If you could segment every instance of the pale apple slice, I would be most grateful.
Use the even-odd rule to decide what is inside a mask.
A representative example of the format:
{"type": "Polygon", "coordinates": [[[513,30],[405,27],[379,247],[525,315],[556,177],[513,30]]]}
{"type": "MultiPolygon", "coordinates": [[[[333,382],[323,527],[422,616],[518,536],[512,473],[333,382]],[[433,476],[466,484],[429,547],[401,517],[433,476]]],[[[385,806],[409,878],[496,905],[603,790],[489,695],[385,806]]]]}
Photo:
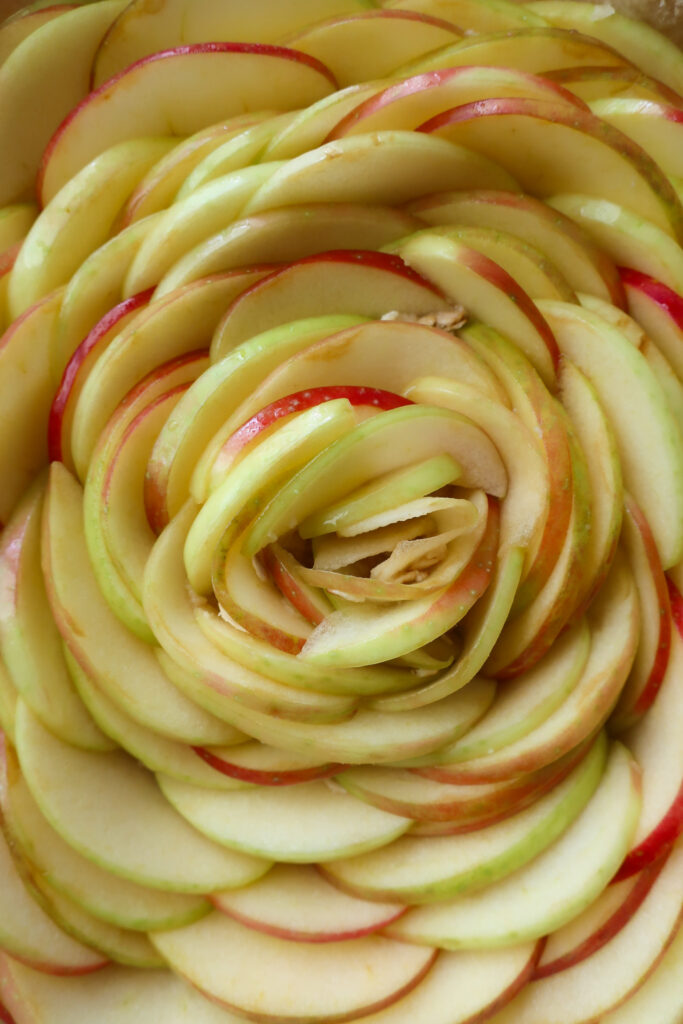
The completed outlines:
{"type": "Polygon", "coordinates": [[[41,520],[45,491],[45,479],[31,489],[20,504],[2,535],[0,546],[0,650],[14,686],[41,721],[65,741],[86,749],[97,750],[112,750],[112,744],[97,727],[75,690],[62,654],[60,637],[51,614],[41,568],[41,520]]]}
{"type": "Polygon", "coordinates": [[[651,158],[626,136],[590,113],[564,105],[542,101],[510,98],[485,100],[452,109],[421,125],[419,131],[437,135],[458,145],[466,146],[499,163],[515,176],[525,191],[540,198],[546,198],[557,192],[583,193],[598,198],[604,197],[606,180],[610,182],[609,195],[634,213],[653,222],[673,238],[680,241],[683,236],[683,209],[672,185],[651,158]]]}
{"type": "Polygon", "coordinates": [[[483,227],[507,231],[537,248],[556,265],[575,292],[594,294],[620,306],[624,306],[624,294],[616,268],[598,246],[567,217],[548,209],[546,204],[532,197],[490,190],[473,190],[430,196],[407,205],[407,209],[432,225],[456,224],[483,227]]]}
{"type": "MultiPolygon", "coordinates": [[[[675,937],[680,924],[680,910],[683,893],[683,852],[679,847],[671,855],[644,901],[627,923],[606,945],[572,967],[544,979],[534,982],[501,1013],[494,1018],[495,1024],[586,1024],[596,1020],[613,1021],[608,1011],[624,1003],[623,1012],[628,1012],[632,1005],[628,997],[635,992],[634,1007],[648,1011],[647,1001],[639,1004],[637,990],[657,966],[675,937]]],[[[631,1015],[622,1018],[627,1021],[644,1021],[651,1018],[631,1015]]],[[[621,1022],[621,1011],[617,1010],[613,1020],[621,1022]]],[[[656,1015],[651,1020],[676,1020],[656,1015]]],[[[609,821],[612,811],[607,810],[604,822],[609,821]]],[[[566,875],[566,866],[559,871],[566,875]]]]}
{"type": "Polygon", "coordinates": [[[475,183],[489,188],[518,189],[516,180],[497,163],[457,144],[445,145],[445,140],[434,138],[424,139],[418,133],[401,131],[379,131],[326,143],[318,148],[288,161],[253,195],[244,208],[245,214],[304,203],[335,202],[400,204],[431,192],[454,187],[472,187],[475,183]]]}
{"type": "Polygon", "coordinates": [[[622,266],[659,279],[675,290],[683,290],[683,258],[680,247],[661,227],[643,218],[627,208],[606,198],[597,198],[587,195],[566,193],[550,197],[549,205],[570,218],[616,262],[622,266]]]}
{"type": "Polygon", "coordinates": [[[0,946],[14,957],[45,972],[67,975],[83,974],[100,969],[108,962],[105,956],[74,939],[60,928],[35,900],[23,880],[6,839],[0,831],[0,860],[3,882],[0,898],[2,910],[0,933],[0,946]]]}
{"type": "Polygon", "coordinates": [[[222,742],[221,736],[228,736],[226,742],[232,742],[235,733],[187,699],[177,690],[159,666],[152,647],[129,632],[111,611],[96,583],[83,535],[82,490],[60,463],[53,463],[43,523],[43,552],[46,586],[55,621],[72,654],[81,667],[120,708],[142,725],[182,742],[222,742]]]}
{"type": "Polygon", "coordinates": [[[332,91],[335,86],[332,74],[316,60],[292,50],[260,44],[210,42],[178,47],[141,59],[92,92],[64,120],[49,142],[42,160],[39,178],[39,191],[44,203],[49,201],[64,184],[101,152],[123,140],[165,132],[181,136],[188,135],[235,114],[272,109],[284,111],[307,105],[332,91]]]}
{"type": "Polygon", "coordinates": [[[72,108],[87,94],[90,71],[95,52],[108,27],[125,6],[123,0],[105,0],[105,2],[79,7],[41,26],[26,39],[3,64],[0,80],[2,114],[0,120],[1,149],[6,155],[0,174],[0,205],[16,201],[31,193],[43,150],[55,129],[72,108]],[[55,84],[46,90],[45,85],[48,81],[55,84]]]}
{"type": "Polygon", "coordinates": [[[614,874],[635,832],[640,808],[639,772],[636,765],[626,749],[619,744],[612,744],[604,773],[597,787],[580,812],[557,840],[519,870],[474,893],[453,900],[411,910],[385,931],[405,941],[431,944],[446,948],[496,948],[539,938],[575,917],[599,895],[614,874]]]}
{"type": "Polygon", "coordinates": [[[0,473],[3,483],[0,493],[0,523],[7,523],[14,507],[37,473],[47,463],[47,424],[54,386],[50,371],[50,352],[55,340],[62,292],[58,291],[40,302],[12,324],[0,338],[0,435],[3,439],[0,449],[0,473]]]}
{"type": "Polygon", "coordinates": [[[211,900],[215,907],[249,927],[281,938],[295,941],[322,942],[341,941],[360,937],[378,930],[399,917],[405,909],[401,903],[369,902],[342,892],[330,884],[312,865],[277,864],[264,878],[245,889],[212,894],[211,900]]]}
{"type": "MultiPolygon", "coordinates": [[[[396,899],[413,904],[434,903],[434,913],[440,913],[442,901],[448,900],[448,908],[458,905],[450,899],[490,885],[509,876],[514,879],[518,870],[530,863],[532,867],[538,855],[548,847],[552,848],[581,813],[598,786],[605,766],[606,743],[603,735],[567,777],[533,804],[499,822],[462,835],[415,838],[408,835],[385,848],[366,854],[335,861],[325,865],[325,872],[339,885],[366,898],[396,899]]],[[[374,769],[358,769],[359,776],[367,775],[374,769]]],[[[386,769],[379,769],[391,790],[386,769]]],[[[446,793],[449,787],[442,783],[441,790],[446,793]]],[[[406,792],[410,792],[411,786],[407,778],[406,792]]]]}
{"type": "Polygon", "coordinates": [[[461,37],[462,32],[450,22],[414,11],[385,8],[385,9],[338,17],[314,23],[305,29],[283,40],[287,45],[316,58],[329,67],[341,87],[391,75],[398,67],[446,45],[461,37]]]}
{"type": "Polygon", "coordinates": [[[679,377],[683,379],[683,301],[676,292],[662,283],[647,275],[631,269],[624,268],[621,273],[627,296],[629,311],[653,341],[667,358],[679,377]]]}
{"type": "Polygon", "coordinates": [[[232,792],[211,791],[158,774],[157,780],[166,799],[185,819],[209,839],[235,850],[273,861],[310,864],[321,863],[341,857],[353,857],[391,844],[411,827],[412,819],[381,810],[355,798],[327,780],[317,780],[286,787],[254,787],[232,792]]]}
{"type": "Polygon", "coordinates": [[[94,754],[80,751],[63,743],[42,727],[21,702],[17,714],[18,755],[27,783],[36,802],[53,828],[82,855],[117,875],[151,888],[191,894],[245,885],[263,875],[270,866],[269,861],[228,850],[206,839],[173,810],[161,793],[152,775],[123,753],[94,754]],[[134,831],[129,827],[132,819],[137,823],[134,831]]]}
{"type": "Polygon", "coordinates": [[[646,360],[620,332],[594,313],[574,306],[543,301],[539,305],[554,331],[561,349],[586,375],[594,386],[616,436],[626,486],[633,494],[650,524],[663,565],[666,569],[679,561],[683,552],[683,461],[677,424],[668,407],[665,395],[646,360]],[[636,427],[630,414],[635,402],[642,410],[650,441],[644,447],[641,423],[636,427]]]}
{"type": "Polygon", "coordinates": [[[672,176],[683,176],[683,162],[678,155],[683,145],[683,111],[677,107],[660,103],[618,97],[611,99],[594,101],[590,106],[593,113],[631,138],[647,152],[659,165],[666,174],[672,176]]]}
{"type": "Polygon", "coordinates": [[[9,310],[14,318],[59,286],[66,283],[86,258],[108,240],[116,216],[138,181],[175,144],[171,138],[139,138],[116,145],[100,154],[61,188],[47,204],[32,227],[18,255],[10,277],[8,294],[9,310]]]}
{"type": "Polygon", "coordinates": [[[35,203],[27,202],[4,206],[0,211],[0,253],[4,255],[8,249],[23,241],[39,213],[35,203]]]}
{"type": "Polygon", "coordinates": [[[505,0],[450,0],[389,0],[383,5],[390,9],[401,9],[406,8],[439,17],[465,27],[477,33],[493,32],[497,30],[512,30],[522,25],[540,25],[545,23],[542,18],[528,11],[523,7],[505,0]]]}
{"type": "Polygon", "coordinates": [[[242,218],[221,231],[215,233],[179,259],[160,281],[155,294],[159,297],[193,280],[224,271],[266,262],[289,262],[329,250],[352,249],[378,250],[398,238],[411,233],[421,226],[419,221],[402,211],[389,207],[340,203],[321,203],[272,210],[242,218]]]}

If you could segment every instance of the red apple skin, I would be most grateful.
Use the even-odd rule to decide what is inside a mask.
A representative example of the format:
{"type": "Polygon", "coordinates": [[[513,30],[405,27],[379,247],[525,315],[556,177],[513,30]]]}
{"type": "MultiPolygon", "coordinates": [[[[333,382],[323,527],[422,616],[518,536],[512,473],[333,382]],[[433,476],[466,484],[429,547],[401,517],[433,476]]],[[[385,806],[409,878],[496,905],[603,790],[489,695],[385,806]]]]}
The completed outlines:
{"type": "Polygon", "coordinates": [[[537,967],[532,980],[550,976],[573,966],[595,953],[614,937],[627,923],[643,902],[659,874],[666,860],[666,856],[644,869],[624,901],[606,922],[582,943],[563,956],[537,967]]]}
{"type": "Polygon", "coordinates": [[[271,771],[252,769],[227,761],[205,748],[197,746],[192,749],[206,764],[225,775],[238,780],[264,786],[286,786],[330,777],[338,773],[342,767],[338,764],[329,764],[291,770],[271,771]]]}
{"type": "Polygon", "coordinates": [[[633,288],[645,294],[666,312],[677,326],[683,331],[683,297],[663,283],[635,269],[624,267],[618,267],[619,273],[625,289],[633,288]]]}
{"type": "Polygon", "coordinates": [[[268,44],[224,42],[207,42],[176,47],[143,57],[122,70],[85,97],[64,119],[54,132],[43,153],[36,180],[36,191],[40,206],[44,205],[43,189],[46,169],[53,153],[66,129],[79,115],[82,110],[130,73],[134,73],[141,66],[160,60],[204,53],[241,53],[260,54],[293,60],[307,65],[328,79],[334,88],[338,88],[336,80],[330,71],[323,63],[308,55],[290,48],[268,44]]]}
{"type": "Polygon", "coordinates": [[[48,448],[50,461],[64,461],[63,430],[65,414],[72,391],[87,357],[94,353],[98,347],[104,344],[107,337],[122,319],[146,305],[151,298],[154,289],[148,289],[121,302],[112,308],[92,329],[75,350],[65,369],[50,410],[48,425],[48,448]]]}

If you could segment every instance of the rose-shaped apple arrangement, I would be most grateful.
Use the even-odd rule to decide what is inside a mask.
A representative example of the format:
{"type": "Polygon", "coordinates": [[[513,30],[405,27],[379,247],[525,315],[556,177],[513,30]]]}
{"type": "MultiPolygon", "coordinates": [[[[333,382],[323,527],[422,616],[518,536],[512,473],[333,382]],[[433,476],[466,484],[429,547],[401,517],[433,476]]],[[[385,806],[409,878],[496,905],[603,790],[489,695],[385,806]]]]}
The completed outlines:
{"type": "Polygon", "coordinates": [[[214,0],[106,1],[30,9],[0,26],[0,471],[0,750],[0,1016],[18,1024],[312,1022],[383,1024],[676,1024],[683,1011],[683,747],[683,206],[683,57],[664,37],[599,5],[548,0],[519,6],[492,0],[263,0],[248,5],[214,0]]]}

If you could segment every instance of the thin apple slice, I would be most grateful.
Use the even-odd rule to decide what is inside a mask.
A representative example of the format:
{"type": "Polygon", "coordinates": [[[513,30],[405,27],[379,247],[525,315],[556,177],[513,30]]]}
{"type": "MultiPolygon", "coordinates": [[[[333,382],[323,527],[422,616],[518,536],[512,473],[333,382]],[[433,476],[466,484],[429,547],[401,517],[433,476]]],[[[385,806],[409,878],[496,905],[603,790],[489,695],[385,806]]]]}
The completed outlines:
{"type": "Polygon", "coordinates": [[[90,754],[66,745],[42,727],[23,704],[19,704],[17,716],[18,756],[31,793],[52,827],[82,855],[115,874],[152,888],[190,894],[245,885],[263,875],[271,865],[268,861],[225,849],[207,839],[188,824],[165,800],[151,775],[124,753],[90,754]],[[134,833],[130,830],[131,813],[137,824],[134,833]]]}
{"type": "Polygon", "coordinates": [[[1,149],[6,155],[0,174],[0,205],[16,201],[31,193],[43,150],[51,135],[68,112],[87,94],[90,71],[96,50],[108,27],[125,6],[123,0],[106,0],[102,3],[80,6],[43,25],[29,36],[4,63],[0,79],[2,95],[2,116],[0,120],[1,149]],[[53,88],[45,89],[46,80],[55,83],[53,88]]]}
{"type": "Polygon", "coordinates": [[[629,311],[674,367],[679,378],[683,378],[683,301],[676,292],[661,282],[647,275],[625,267],[621,273],[628,300],[629,311]]]}
{"type": "Polygon", "coordinates": [[[596,314],[578,307],[542,301],[539,305],[554,331],[561,349],[586,375],[594,386],[616,436],[626,486],[634,495],[650,524],[665,569],[679,561],[683,552],[683,455],[677,426],[658,381],[644,358],[621,333],[596,314]],[[636,426],[629,412],[636,404],[642,409],[650,440],[644,447],[642,425],[636,426]]]}
{"type": "Polygon", "coordinates": [[[268,109],[288,110],[307,105],[332,91],[335,82],[330,72],[316,60],[292,50],[261,44],[211,42],[177,47],[139,60],[89,94],[65,119],[50,140],[44,154],[39,177],[39,191],[44,203],[49,201],[68,180],[100,153],[121,141],[162,132],[183,136],[188,135],[235,114],[268,109]]]}
{"type": "Polygon", "coordinates": [[[599,198],[604,197],[604,182],[610,181],[609,195],[643,218],[650,220],[679,242],[683,236],[683,209],[670,182],[650,157],[627,137],[588,112],[558,104],[526,99],[491,99],[455,108],[421,125],[419,130],[470,148],[505,167],[529,193],[543,199],[559,192],[583,193],[599,198]]]}
{"type": "MultiPolygon", "coordinates": [[[[603,735],[565,779],[530,806],[497,823],[461,835],[415,838],[409,835],[382,849],[366,854],[335,861],[325,866],[325,871],[335,883],[366,898],[396,899],[413,904],[432,903],[434,912],[440,915],[442,902],[449,899],[448,907],[458,905],[450,899],[492,884],[507,877],[516,878],[517,871],[530,862],[532,867],[537,856],[548,847],[552,848],[580,814],[596,790],[605,766],[606,743],[603,735]]],[[[367,774],[374,769],[358,769],[361,778],[367,774]]],[[[386,778],[386,769],[380,769],[380,777],[386,778]]]]}
{"type": "Polygon", "coordinates": [[[353,1019],[364,1013],[375,1012],[406,995],[427,974],[437,954],[433,951],[377,936],[368,936],[336,943],[298,943],[259,933],[217,912],[200,922],[185,929],[152,934],[152,941],[177,972],[219,1004],[259,1022],[274,1020],[299,1024],[353,1019]],[[265,990],[254,965],[268,963],[269,985],[265,990]],[[292,979],[307,979],[307,985],[292,984],[292,979]],[[337,984],[340,975],[345,978],[345,985],[337,984]]]}
{"type": "Polygon", "coordinates": [[[387,929],[388,933],[407,941],[437,945],[443,948],[496,948],[539,938],[570,920],[594,900],[613,876],[634,834],[640,809],[639,772],[627,750],[619,744],[613,744],[599,785],[581,811],[559,838],[520,870],[475,893],[453,900],[411,910],[387,929]]]}
{"type": "Polygon", "coordinates": [[[342,892],[326,881],[322,874],[309,865],[277,864],[264,878],[242,890],[214,893],[211,898],[215,907],[249,927],[278,937],[295,941],[324,942],[348,940],[369,934],[398,918],[406,908],[400,903],[369,902],[342,892]]]}

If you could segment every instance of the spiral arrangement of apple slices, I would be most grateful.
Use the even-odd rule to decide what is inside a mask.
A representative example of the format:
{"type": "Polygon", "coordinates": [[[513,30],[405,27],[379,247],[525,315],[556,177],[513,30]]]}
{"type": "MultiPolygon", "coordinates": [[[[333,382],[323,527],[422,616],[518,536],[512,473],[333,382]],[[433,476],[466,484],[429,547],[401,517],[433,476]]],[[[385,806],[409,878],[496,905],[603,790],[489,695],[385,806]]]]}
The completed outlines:
{"type": "Polygon", "coordinates": [[[502,0],[102,0],[31,8],[0,26],[0,757],[0,1018],[20,1024],[236,1024],[244,1019],[269,1024],[677,1024],[683,1008],[683,512],[683,57],[671,42],[603,5],[549,0],[519,5],[502,0]]]}

